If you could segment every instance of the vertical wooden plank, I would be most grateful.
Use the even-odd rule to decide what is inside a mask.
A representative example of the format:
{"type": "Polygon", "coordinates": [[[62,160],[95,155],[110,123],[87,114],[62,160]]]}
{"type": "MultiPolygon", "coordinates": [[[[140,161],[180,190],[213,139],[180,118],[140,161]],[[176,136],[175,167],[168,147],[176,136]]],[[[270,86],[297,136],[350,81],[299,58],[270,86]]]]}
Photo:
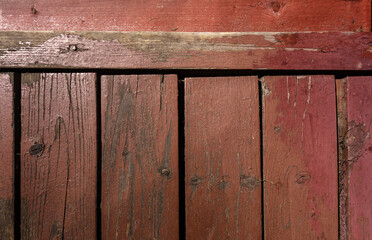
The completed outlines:
{"type": "Polygon", "coordinates": [[[261,207],[260,132],[258,86],[258,77],[221,77],[219,78],[190,78],[185,80],[185,152],[186,224],[186,239],[260,239],[262,234],[261,227],[261,207]]]}
{"type": "Polygon", "coordinates": [[[335,82],[333,76],[277,76],[262,78],[263,116],[263,169],[265,182],[264,187],[264,226],[266,239],[338,239],[337,181],[337,144],[335,82]]]}
{"type": "Polygon", "coordinates": [[[0,111],[0,173],[0,239],[13,239],[14,225],[14,195],[13,191],[14,185],[14,151],[13,147],[14,141],[13,118],[13,74],[1,73],[0,76],[0,100],[1,104],[0,111]]]}
{"type": "Polygon", "coordinates": [[[179,201],[178,194],[178,125],[177,102],[177,77],[173,75],[122,75],[118,76],[102,76],[102,142],[103,146],[102,173],[102,239],[178,239],[179,235],[178,210],[179,201]]]}
{"type": "Polygon", "coordinates": [[[359,240],[372,239],[372,188],[370,181],[372,170],[372,82],[372,77],[351,77],[347,78],[347,104],[348,130],[346,136],[348,171],[348,216],[349,220],[348,233],[348,239],[359,240]]]}
{"type": "Polygon", "coordinates": [[[21,239],[95,239],[96,215],[95,211],[96,203],[96,114],[95,74],[87,73],[49,73],[43,74],[34,73],[30,74],[22,74],[22,97],[21,108],[22,130],[21,153],[21,239]]]}
{"type": "Polygon", "coordinates": [[[338,175],[339,207],[339,240],[347,240],[349,232],[347,228],[349,219],[348,212],[348,170],[349,164],[347,160],[347,141],[346,137],[348,128],[347,113],[347,79],[336,79],[336,88],[337,110],[338,146],[338,175]]]}

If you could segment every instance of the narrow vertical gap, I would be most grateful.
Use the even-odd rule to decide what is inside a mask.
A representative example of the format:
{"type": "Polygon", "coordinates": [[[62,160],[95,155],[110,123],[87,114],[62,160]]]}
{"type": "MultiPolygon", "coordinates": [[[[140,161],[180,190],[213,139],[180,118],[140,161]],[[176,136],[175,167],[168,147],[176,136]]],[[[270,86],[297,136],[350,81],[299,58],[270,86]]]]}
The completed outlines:
{"type": "Polygon", "coordinates": [[[21,150],[21,73],[14,73],[13,86],[13,116],[14,128],[13,126],[14,134],[14,240],[21,240],[21,163],[21,154],[20,156],[21,150]]]}
{"type": "Polygon", "coordinates": [[[185,194],[185,93],[184,78],[179,76],[178,77],[178,128],[179,160],[179,240],[186,240],[186,217],[185,194]]]}
{"type": "Polygon", "coordinates": [[[264,183],[265,185],[264,176],[264,158],[263,153],[264,155],[263,146],[264,137],[263,132],[263,107],[264,105],[262,95],[262,83],[260,79],[258,82],[259,102],[259,106],[260,136],[260,149],[261,175],[261,180],[262,178],[261,185],[261,223],[262,239],[265,239],[264,222],[264,183]]]}
{"type": "Polygon", "coordinates": [[[96,238],[97,240],[101,240],[102,239],[101,224],[101,207],[102,185],[102,144],[101,113],[101,74],[97,73],[96,76],[96,106],[97,128],[97,138],[96,136],[97,142],[97,177],[96,184],[97,182],[96,204],[96,238]]]}

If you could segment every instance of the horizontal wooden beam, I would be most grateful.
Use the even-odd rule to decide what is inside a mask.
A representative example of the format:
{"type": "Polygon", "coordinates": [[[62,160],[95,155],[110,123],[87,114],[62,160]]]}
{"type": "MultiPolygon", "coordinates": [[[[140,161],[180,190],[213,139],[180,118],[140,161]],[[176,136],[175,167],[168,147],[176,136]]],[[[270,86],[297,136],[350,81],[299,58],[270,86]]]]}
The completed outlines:
{"type": "Polygon", "coordinates": [[[282,33],[267,32],[221,33],[161,32],[42,32],[4,31],[0,34],[0,68],[19,68],[104,69],[270,69],[303,70],[372,70],[372,33],[352,32],[294,32],[282,33]]]}

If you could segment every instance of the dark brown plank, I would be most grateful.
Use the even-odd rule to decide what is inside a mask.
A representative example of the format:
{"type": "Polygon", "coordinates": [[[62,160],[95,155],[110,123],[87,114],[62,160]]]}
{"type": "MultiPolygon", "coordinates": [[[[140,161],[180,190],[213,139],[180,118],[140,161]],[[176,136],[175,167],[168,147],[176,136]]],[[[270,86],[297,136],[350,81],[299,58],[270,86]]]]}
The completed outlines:
{"type": "Polygon", "coordinates": [[[13,190],[14,186],[14,151],[13,147],[14,141],[13,118],[13,74],[1,73],[0,76],[0,100],[1,104],[0,111],[0,173],[0,239],[13,239],[14,225],[14,194],[13,190]]]}
{"type": "Polygon", "coordinates": [[[348,162],[348,186],[347,190],[348,196],[347,207],[348,221],[347,231],[348,229],[348,239],[357,239],[366,240],[372,238],[372,188],[370,181],[372,170],[372,116],[372,76],[367,77],[350,77],[346,79],[347,83],[347,108],[348,130],[345,136],[347,149],[347,159],[344,160],[348,162]]]}
{"type": "Polygon", "coordinates": [[[179,218],[178,207],[178,125],[177,102],[177,75],[121,75],[119,76],[102,76],[102,142],[103,146],[102,173],[102,239],[178,239],[179,218]]]}
{"type": "Polygon", "coordinates": [[[94,239],[96,231],[96,177],[97,169],[96,134],[95,74],[89,73],[59,73],[53,74],[49,73],[43,74],[33,73],[35,74],[22,74],[22,130],[21,153],[21,239],[94,239]]]}
{"type": "Polygon", "coordinates": [[[10,32],[2,31],[0,35],[0,67],[53,68],[78,68],[139,69],[143,68],[156,69],[282,69],[335,70],[372,70],[372,33],[328,32],[272,33],[186,33],[164,32],[10,32]]]}
{"type": "Polygon", "coordinates": [[[348,198],[349,174],[348,176],[349,163],[347,160],[347,141],[346,137],[348,129],[348,124],[347,117],[348,119],[347,108],[347,79],[336,79],[336,88],[337,110],[338,144],[338,174],[339,182],[338,186],[339,192],[339,240],[346,240],[349,233],[347,228],[349,220],[348,209],[348,198]]]}
{"type": "Polygon", "coordinates": [[[303,0],[299,1],[289,0],[260,1],[256,0],[220,0],[208,1],[190,0],[186,1],[180,0],[169,1],[165,0],[153,0],[145,3],[141,1],[103,0],[80,1],[68,0],[54,0],[51,5],[49,1],[37,0],[0,0],[0,30],[78,30],[111,31],[194,31],[234,31],[238,32],[245,31],[370,31],[371,15],[370,0],[350,0],[346,1],[334,0],[303,0]]]}
{"type": "Polygon", "coordinates": [[[337,139],[335,83],[333,76],[278,76],[262,78],[263,106],[263,168],[265,181],[264,188],[264,226],[266,239],[338,239],[338,226],[337,155],[337,139]]]}
{"type": "Polygon", "coordinates": [[[186,236],[187,240],[196,239],[261,239],[261,203],[260,138],[258,87],[258,77],[221,77],[219,78],[189,78],[185,80],[185,156],[186,220],[186,236]]]}

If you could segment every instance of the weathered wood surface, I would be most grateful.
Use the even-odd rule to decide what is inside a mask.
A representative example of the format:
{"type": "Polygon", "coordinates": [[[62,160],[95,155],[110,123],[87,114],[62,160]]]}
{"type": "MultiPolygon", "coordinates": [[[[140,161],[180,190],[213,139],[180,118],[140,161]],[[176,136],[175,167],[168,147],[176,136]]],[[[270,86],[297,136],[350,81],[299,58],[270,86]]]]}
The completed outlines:
{"type": "Polygon", "coordinates": [[[0,67],[50,68],[131,69],[139,69],[143,68],[154,69],[298,69],[321,70],[372,70],[372,33],[333,32],[271,33],[188,33],[166,32],[12,32],[2,31],[0,35],[0,67]]]}
{"type": "Polygon", "coordinates": [[[349,177],[348,175],[349,163],[347,160],[347,154],[346,137],[348,129],[348,124],[347,117],[348,119],[347,108],[347,79],[336,79],[336,88],[337,110],[338,144],[338,174],[339,182],[338,186],[339,192],[339,240],[347,240],[348,232],[349,234],[348,225],[349,218],[348,211],[348,188],[349,184],[348,181],[349,177]]]}
{"type": "Polygon", "coordinates": [[[300,1],[288,0],[281,1],[235,0],[202,1],[194,0],[187,1],[177,0],[173,1],[161,0],[147,1],[145,5],[142,1],[98,0],[91,1],[55,0],[51,2],[40,0],[18,0],[14,1],[0,0],[0,30],[67,30],[112,31],[212,31],[303,31],[370,31],[371,15],[370,0],[355,0],[349,1],[329,0],[325,1],[319,0],[304,0],[300,1]]]}
{"type": "Polygon", "coordinates": [[[179,222],[178,173],[178,122],[177,99],[177,75],[120,75],[118,76],[102,76],[102,142],[103,146],[102,171],[102,239],[179,239],[179,222]]]}
{"type": "Polygon", "coordinates": [[[21,239],[94,239],[96,234],[96,176],[97,170],[96,121],[95,74],[89,73],[66,73],[51,74],[47,73],[22,74],[22,108],[21,175],[21,239]]]}
{"type": "Polygon", "coordinates": [[[347,180],[348,182],[347,191],[348,195],[346,212],[347,211],[348,219],[347,223],[348,237],[344,239],[359,240],[363,240],[372,239],[372,188],[370,182],[372,171],[372,81],[372,77],[350,77],[346,79],[347,83],[347,119],[348,123],[347,130],[347,134],[345,135],[347,151],[347,158],[343,160],[348,162],[347,180]]]}
{"type": "Polygon", "coordinates": [[[0,173],[0,239],[13,239],[14,225],[14,194],[13,190],[14,186],[14,145],[13,101],[13,74],[1,73],[0,76],[0,100],[1,104],[0,111],[0,173]]]}
{"type": "Polygon", "coordinates": [[[263,149],[264,193],[264,226],[266,239],[338,239],[338,234],[337,147],[337,139],[335,83],[334,78],[330,76],[278,76],[262,78],[263,108],[263,149]]]}
{"type": "Polygon", "coordinates": [[[260,133],[258,83],[257,77],[222,77],[218,78],[185,78],[185,165],[186,217],[186,236],[187,240],[196,239],[260,239],[262,234],[261,209],[260,133]]]}

